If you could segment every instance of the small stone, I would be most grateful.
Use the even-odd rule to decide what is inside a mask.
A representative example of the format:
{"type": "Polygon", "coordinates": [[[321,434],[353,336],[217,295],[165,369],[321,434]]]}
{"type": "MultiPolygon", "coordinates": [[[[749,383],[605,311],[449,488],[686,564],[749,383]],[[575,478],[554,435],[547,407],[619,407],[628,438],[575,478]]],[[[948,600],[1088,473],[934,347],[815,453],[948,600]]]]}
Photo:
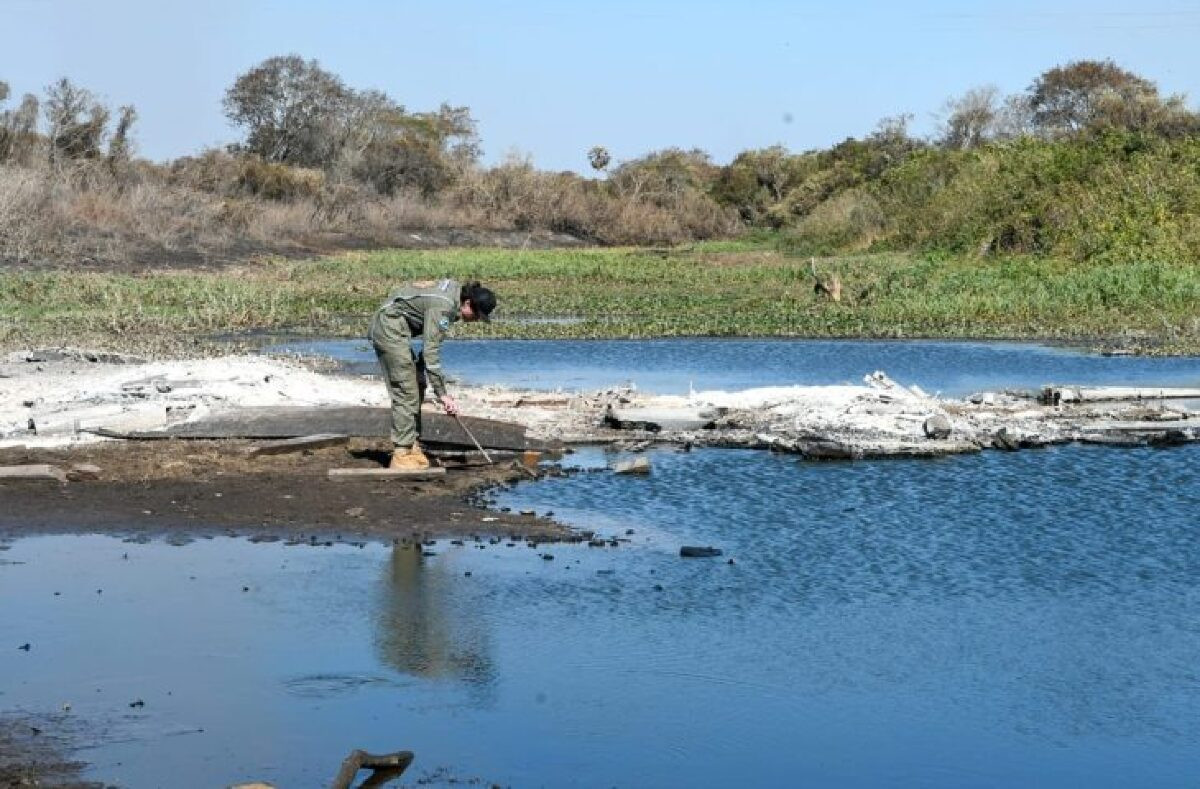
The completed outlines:
{"type": "Polygon", "coordinates": [[[684,558],[705,558],[721,556],[723,552],[721,549],[709,546],[684,546],[680,548],[680,556],[684,558]]]}
{"type": "Polygon", "coordinates": [[[352,507],[345,510],[345,515],[352,517],[361,517],[365,511],[363,507],[352,507]]]}

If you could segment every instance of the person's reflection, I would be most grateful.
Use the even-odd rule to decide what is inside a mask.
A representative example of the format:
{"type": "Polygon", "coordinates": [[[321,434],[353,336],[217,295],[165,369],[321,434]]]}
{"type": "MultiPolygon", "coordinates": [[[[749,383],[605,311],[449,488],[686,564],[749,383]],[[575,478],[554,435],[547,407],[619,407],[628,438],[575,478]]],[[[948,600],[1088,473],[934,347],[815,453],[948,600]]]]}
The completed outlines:
{"type": "Polygon", "coordinates": [[[488,654],[488,639],[483,627],[482,615],[464,595],[456,593],[463,578],[440,567],[424,562],[420,546],[397,546],[393,550],[385,571],[381,592],[382,596],[377,647],[383,662],[404,673],[426,678],[449,678],[461,680],[475,687],[486,686],[494,680],[495,669],[488,654]]]}

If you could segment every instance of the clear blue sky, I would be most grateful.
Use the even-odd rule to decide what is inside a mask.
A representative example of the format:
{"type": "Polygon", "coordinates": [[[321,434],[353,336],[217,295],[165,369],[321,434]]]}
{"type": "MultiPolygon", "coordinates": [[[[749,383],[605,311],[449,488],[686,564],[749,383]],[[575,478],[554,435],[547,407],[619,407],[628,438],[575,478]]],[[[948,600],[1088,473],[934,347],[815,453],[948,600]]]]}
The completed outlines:
{"type": "Polygon", "coordinates": [[[1169,0],[1010,0],[1006,2],[855,0],[826,2],[667,0],[440,2],[274,0],[0,0],[0,77],[17,93],[38,92],[59,76],[68,76],[114,105],[133,103],[141,114],[135,135],[139,153],[158,161],[238,139],[221,114],[221,97],[236,76],[268,56],[291,53],[317,59],[353,87],[383,89],[412,110],[433,109],[442,101],[470,107],[479,124],[487,161],[495,162],[514,149],[530,154],[542,168],[586,170],[585,150],[602,143],[621,161],[669,145],[704,148],[722,163],[743,149],[781,143],[794,150],[825,147],[848,136],[864,136],[884,116],[912,112],[917,133],[933,130],[935,114],[949,97],[990,82],[1006,93],[1022,90],[1043,70],[1073,59],[1106,58],[1156,82],[1167,93],[1187,93],[1192,107],[1200,98],[1200,4],[1169,0]]]}

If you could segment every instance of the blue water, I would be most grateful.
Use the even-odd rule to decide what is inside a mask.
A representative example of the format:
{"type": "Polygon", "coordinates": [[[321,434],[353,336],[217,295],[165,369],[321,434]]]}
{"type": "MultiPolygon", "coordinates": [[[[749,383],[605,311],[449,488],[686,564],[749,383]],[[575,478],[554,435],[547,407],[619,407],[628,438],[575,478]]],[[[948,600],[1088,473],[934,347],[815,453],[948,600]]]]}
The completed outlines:
{"type": "MultiPolygon", "coordinates": [[[[586,471],[491,493],[495,506],[535,510],[625,541],[618,547],[437,544],[433,557],[385,546],[289,547],[219,538],[178,547],[92,536],[26,538],[0,551],[0,710],[52,711],[67,703],[86,731],[81,754],[93,778],[133,786],[212,787],[256,778],[284,786],[322,786],[351,749],[416,751],[409,784],[424,776],[435,786],[475,780],[515,786],[1189,787],[1200,771],[1200,444],[1170,449],[1121,449],[1077,446],[921,460],[810,463],[787,455],[735,450],[653,451],[649,478],[615,476],[603,469],[621,456],[588,449],[566,459],[586,471]],[[680,559],[681,545],[715,545],[726,551],[719,559],[680,559]]],[[[1115,365],[1121,382],[1167,374],[1147,360],[1062,356],[1069,381],[1086,365],[1115,365]]],[[[688,357],[716,377],[725,370],[698,345],[688,357]]],[[[920,381],[953,379],[959,372],[930,367],[920,381]]],[[[1197,361],[1177,360],[1170,374],[1185,379],[1197,361]]],[[[1028,370],[992,370],[1009,387],[1028,370]]],[[[1007,347],[1026,361],[1049,351],[1007,347]]]]}
{"type": "MultiPolygon", "coordinates": [[[[632,381],[642,390],[668,394],[686,393],[690,389],[737,389],[775,385],[860,383],[864,375],[880,369],[904,384],[918,384],[928,391],[960,396],[975,391],[1009,388],[1036,388],[1046,384],[1200,386],[1200,358],[1108,357],[1066,348],[1015,343],[913,341],[664,339],[656,340],[449,341],[444,345],[444,368],[464,381],[546,389],[589,390],[632,381]]],[[[266,350],[328,356],[342,360],[352,372],[375,373],[379,368],[369,344],[362,340],[291,341],[271,346],[266,350]]]]}

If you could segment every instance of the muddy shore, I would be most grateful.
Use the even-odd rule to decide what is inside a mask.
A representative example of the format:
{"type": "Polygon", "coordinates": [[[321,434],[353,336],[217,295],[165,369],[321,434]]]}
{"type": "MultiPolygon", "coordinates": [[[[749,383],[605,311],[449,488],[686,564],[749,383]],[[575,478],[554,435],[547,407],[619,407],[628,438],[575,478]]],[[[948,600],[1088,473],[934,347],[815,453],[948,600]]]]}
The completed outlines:
{"type": "Polygon", "coordinates": [[[0,539],[36,534],[96,532],[127,536],[176,539],[223,535],[300,541],[355,540],[402,541],[444,536],[521,535],[550,539],[568,537],[570,530],[545,518],[487,510],[470,502],[477,493],[492,486],[511,484],[529,476],[510,465],[450,470],[443,479],[420,482],[374,481],[335,484],[325,477],[329,467],[380,467],[387,456],[386,444],[364,440],[294,454],[249,458],[243,453],[248,441],[181,441],[95,442],[60,448],[0,448],[0,465],[47,464],[67,466],[86,462],[99,468],[99,479],[70,481],[27,481],[0,485],[0,539]]]}

